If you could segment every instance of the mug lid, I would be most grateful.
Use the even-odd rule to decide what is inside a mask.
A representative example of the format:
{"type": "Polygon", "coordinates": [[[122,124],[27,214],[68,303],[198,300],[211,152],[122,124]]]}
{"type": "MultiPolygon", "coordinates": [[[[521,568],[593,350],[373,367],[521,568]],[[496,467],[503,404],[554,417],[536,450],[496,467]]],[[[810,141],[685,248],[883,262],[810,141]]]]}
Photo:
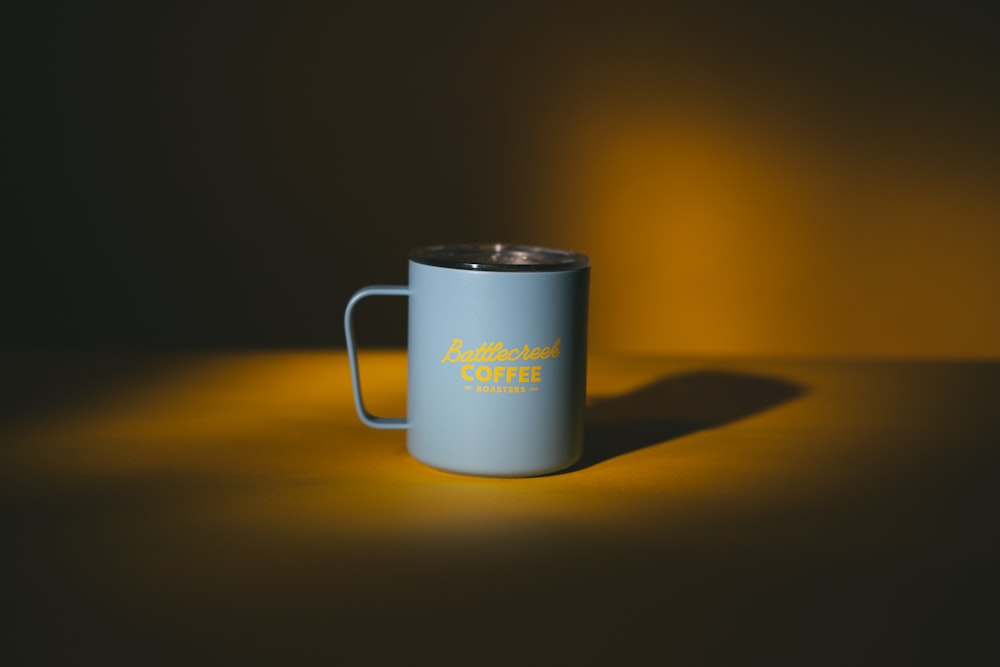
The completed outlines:
{"type": "Polygon", "coordinates": [[[577,252],[534,246],[498,243],[475,243],[471,244],[435,245],[418,247],[410,251],[409,256],[410,260],[422,264],[439,267],[485,271],[525,272],[563,271],[580,269],[589,267],[590,261],[588,256],[577,252]]]}

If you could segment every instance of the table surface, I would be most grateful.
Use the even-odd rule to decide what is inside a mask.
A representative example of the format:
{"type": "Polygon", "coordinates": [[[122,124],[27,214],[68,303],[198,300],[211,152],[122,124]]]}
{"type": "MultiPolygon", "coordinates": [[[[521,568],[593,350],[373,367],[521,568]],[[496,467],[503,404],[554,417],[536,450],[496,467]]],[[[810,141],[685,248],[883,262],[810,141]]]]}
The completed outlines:
{"type": "MultiPolygon", "coordinates": [[[[368,430],[355,417],[345,354],[337,350],[170,353],[21,351],[4,353],[4,404],[0,414],[4,582],[6,664],[79,663],[84,657],[131,664],[244,663],[297,664],[311,659],[378,665],[390,659],[480,664],[637,662],[640,656],[690,663],[776,662],[782,664],[986,664],[997,658],[997,478],[1000,431],[1000,363],[790,361],[599,357],[590,360],[586,452],[580,464],[563,473],[528,479],[481,479],[436,472],[406,455],[404,432],[368,430]]],[[[380,415],[403,415],[405,356],[401,351],[365,352],[361,364],[369,408],[380,415]]]]}

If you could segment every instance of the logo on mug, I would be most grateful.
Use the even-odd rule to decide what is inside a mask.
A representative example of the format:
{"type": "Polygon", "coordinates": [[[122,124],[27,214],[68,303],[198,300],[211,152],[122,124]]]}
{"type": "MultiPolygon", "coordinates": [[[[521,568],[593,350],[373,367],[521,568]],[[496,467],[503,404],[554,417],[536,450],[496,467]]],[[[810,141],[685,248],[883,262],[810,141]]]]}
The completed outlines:
{"type": "Polygon", "coordinates": [[[518,347],[507,348],[502,341],[490,341],[481,343],[477,348],[466,348],[462,338],[454,338],[440,363],[460,364],[459,374],[465,390],[494,394],[518,394],[538,391],[543,380],[542,365],[527,362],[559,358],[562,338],[557,338],[551,345],[533,347],[528,344],[518,347]]]}

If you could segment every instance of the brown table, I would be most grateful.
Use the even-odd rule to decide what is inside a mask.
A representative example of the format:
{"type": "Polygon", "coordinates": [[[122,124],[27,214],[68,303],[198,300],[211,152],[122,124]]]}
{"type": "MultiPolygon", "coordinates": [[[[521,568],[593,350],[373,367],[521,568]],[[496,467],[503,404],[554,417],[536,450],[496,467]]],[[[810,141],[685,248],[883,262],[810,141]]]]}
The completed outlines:
{"type": "MultiPolygon", "coordinates": [[[[827,664],[986,664],[997,658],[997,559],[1000,363],[713,360],[642,357],[594,357],[590,368],[587,449],[583,462],[565,473],[530,479],[475,479],[434,471],[407,457],[402,432],[368,430],[354,416],[345,355],[340,351],[160,353],[6,352],[0,471],[2,482],[5,664],[102,662],[137,664],[243,663],[418,664],[633,664],[637,662],[827,664]]],[[[366,353],[361,362],[371,409],[380,414],[403,415],[405,355],[393,351],[366,353]]]]}

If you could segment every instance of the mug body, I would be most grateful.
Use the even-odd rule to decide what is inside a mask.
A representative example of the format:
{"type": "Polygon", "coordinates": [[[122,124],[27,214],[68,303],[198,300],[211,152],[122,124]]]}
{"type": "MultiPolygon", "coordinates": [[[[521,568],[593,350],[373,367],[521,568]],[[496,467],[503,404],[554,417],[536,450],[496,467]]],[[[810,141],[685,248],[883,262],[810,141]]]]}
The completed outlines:
{"type": "Polygon", "coordinates": [[[565,253],[546,265],[543,258],[533,263],[476,261],[471,255],[455,259],[454,245],[413,251],[409,266],[407,447],[413,457],[431,466],[455,473],[489,476],[531,476],[555,471],[573,464],[582,453],[586,373],[587,310],[589,286],[589,259],[576,253],[565,253]]]}

